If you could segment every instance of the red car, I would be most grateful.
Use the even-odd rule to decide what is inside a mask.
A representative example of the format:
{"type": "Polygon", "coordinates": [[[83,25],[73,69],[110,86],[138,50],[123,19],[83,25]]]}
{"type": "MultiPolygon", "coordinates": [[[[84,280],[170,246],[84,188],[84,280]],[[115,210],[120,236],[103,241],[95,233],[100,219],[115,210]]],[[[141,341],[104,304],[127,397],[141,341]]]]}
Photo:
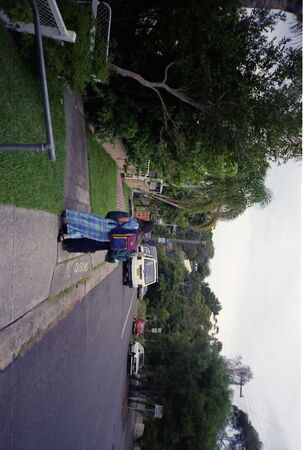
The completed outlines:
{"type": "Polygon", "coordinates": [[[145,324],[146,324],[145,320],[139,317],[135,317],[133,321],[133,326],[132,330],[134,335],[136,336],[140,336],[144,334],[145,328],[145,324]]]}

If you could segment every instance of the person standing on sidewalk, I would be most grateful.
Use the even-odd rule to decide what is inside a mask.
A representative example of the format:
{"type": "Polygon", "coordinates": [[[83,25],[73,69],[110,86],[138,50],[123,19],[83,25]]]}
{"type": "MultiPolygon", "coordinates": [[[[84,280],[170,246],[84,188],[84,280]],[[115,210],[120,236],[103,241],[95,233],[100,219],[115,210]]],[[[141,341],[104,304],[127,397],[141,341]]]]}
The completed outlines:
{"type": "Polygon", "coordinates": [[[119,226],[119,230],[124,229],[124,232],[131,232],[137,235],[149,232],[154,228],[154,223],[150,221],[137,220],[132,217],[130,217],[128,213],[119,211],[113,211],[107,214],[105,218],[79,211],[73,211],[67,210],[63,215],[64,224],[59,233],[59,240],[62,241],[64,249],[69,252],[78,252],[93,253],[99,250],[109,250],[108,257],[108,261],[112,262],[119,260],[124,260],[131,256],[130,252],[126,250],[118,251],[111,250],[110,245],[110,235],[113,230],[119,226]]]}
{"type": "MultiPolygon", "coordinates": [[[[63,214],[63,220],[65,223],[61,229],[59,235],[59,240],[63,241],[65,239],[77,239],[86,238],[97,241],[106,242],[110,242],[110,234],[115,228],[119,227],[130,231],[139,233],[140,228],[140,224],[141,223],[134,218],[129,216],[127,213],[115,211],[108,214],[105,218],[82,211],[78,211],[66,210],[63,214]]],[[[141,226],[144,228],[144,223],[141,226]]]]}

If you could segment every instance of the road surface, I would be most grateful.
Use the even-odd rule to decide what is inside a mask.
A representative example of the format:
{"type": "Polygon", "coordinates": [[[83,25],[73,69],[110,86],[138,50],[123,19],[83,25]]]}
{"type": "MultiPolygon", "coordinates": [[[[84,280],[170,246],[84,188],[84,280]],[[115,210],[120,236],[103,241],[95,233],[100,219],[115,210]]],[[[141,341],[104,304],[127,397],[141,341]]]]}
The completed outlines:
{"type": "Polygon", "coordinates": [[[15,360],[13,364],[0,375],[0,450],[123,450],[129,448],[132,430],[132,414],[127,409],[127,359],[128,345],[135,308],[135,291],[122,285],[122,267],[119,267],[77,305],[73,311],[22,357],[15,360]]]}

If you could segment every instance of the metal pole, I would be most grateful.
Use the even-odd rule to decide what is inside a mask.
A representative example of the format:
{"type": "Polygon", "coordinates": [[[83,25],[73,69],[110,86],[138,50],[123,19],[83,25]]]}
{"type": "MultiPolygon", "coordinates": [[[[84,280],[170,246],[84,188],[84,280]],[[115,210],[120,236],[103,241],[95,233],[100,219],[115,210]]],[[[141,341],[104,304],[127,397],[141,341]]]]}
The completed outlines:
{"type": "Polygon", "coordinates": [[[48,151],[50,160],[56,160],[54,142],[50,110],[47,83],[45,66],[43,48],[42,35],[41,37],[40,18],[39,11],[35,0],[30,0],[30,1],[34,15],[34,21],[36,40],[38,53],[41,88],[43,102],[44,118],[46,131],[47,141],[45,145],[45,150],[48,151]]]}
{"type": "Polygon", "coordinates": [[[0,151],[37,151],[48,152],[50,160],[56,160],[54,142],[50,110],[46,74],[44,58],[42,38],[41,32],[39,11],[35,0],[29,0],[33,11],[34,19],[35,36],[38,54],[39,70],[41,88],[45,126],[47,142],[43,144],[0,144],[0,151]]]}

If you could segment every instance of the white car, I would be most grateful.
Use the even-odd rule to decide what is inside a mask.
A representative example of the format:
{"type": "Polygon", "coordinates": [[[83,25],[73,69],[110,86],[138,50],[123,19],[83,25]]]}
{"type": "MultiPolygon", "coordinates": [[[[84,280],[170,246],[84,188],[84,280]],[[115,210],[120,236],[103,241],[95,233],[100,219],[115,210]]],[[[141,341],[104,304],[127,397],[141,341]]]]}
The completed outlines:
{"type": "Polygon", "coordinates": [[[157,247],[152,245],[143,244],[138,246],[138,251],[140,252],[144,252],[144,253],[152,255],[155,259],[158,259],[157,252],[157,247]]]}
{"type": "MultiPolygon", "coordinates": [[[[138,250],[139,252],[143,252],[147,254],[152,255],[156,260],[158,265],[158,259],[157,250],[156,246],[155,246],[144,244],[138,246],[138,250]]],[[[143,299],[147,292],[147,286],[143,286],[142,288],[138,287],[138,298],[143,299]]]]}
{"type": "Polygon", "coordinates": [[[142,252],[139,252],[134,254],[131,258],[129,258],[124,269],[124,284],[127,284],[129,287],[141,289],[150,285],[158,281],[158,264],[157,260],[153,255],[142,252]]]}
{"type": "Polygon", "coordinates": [[[130,375],[134,375],[133,374],[137,375],[139,371],[144,365],[144,347],[137,341],[130,345],[129,353],[130,361],[130,367],[129,371],[130,375]]]}

